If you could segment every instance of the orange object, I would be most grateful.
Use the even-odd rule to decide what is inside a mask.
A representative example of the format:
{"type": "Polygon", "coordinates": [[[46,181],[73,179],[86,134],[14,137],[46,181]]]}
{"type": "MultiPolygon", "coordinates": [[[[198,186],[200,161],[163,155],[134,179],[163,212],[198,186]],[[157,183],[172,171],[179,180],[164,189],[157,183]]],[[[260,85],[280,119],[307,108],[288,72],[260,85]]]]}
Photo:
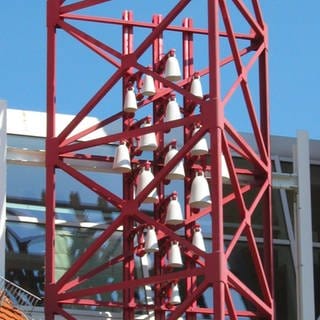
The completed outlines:
{"type": "Polygon", "coordinates": [[[4,293],[0,293],[0,320],[26,320],[27,318],[22,311],[18,310],[13,304],[13,303],[4,293]]]}

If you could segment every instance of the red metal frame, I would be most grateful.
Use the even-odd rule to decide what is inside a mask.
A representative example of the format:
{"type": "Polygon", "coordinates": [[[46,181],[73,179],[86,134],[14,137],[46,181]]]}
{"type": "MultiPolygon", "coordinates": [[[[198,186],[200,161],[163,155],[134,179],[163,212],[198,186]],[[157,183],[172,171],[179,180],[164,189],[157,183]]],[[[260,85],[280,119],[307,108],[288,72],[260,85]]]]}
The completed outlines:
{"type": "MultiPolygon", "coordinates": [[[[47,122],[46,161],[46,256],[45,310],[46,319],[51,320],[57,314],[69,319],[74,319],[66,308],[67,304],[114,307],[123,309],[123,319],[134,319],[136,309],[155,311],[155,319],[176,319],[183,314],[187,320],[197,319],[197,314],[213,314],[215,320],[229,319],[234,320],[244,317],[274,320],[271,200],[271,174],[269,128],[267,29],[263,20],[259,0],[252,0],[249,8],[241,0],[233,0],[232,4],[250,27],[249,33],[236,33],[229,10],[230,2],[225,0],[207,0],[207,9],[208,28],[204,29],[194,27],[192,18],[186,18],[181,26],[173,25],[173,20],[190,4],[191,0],[180,0],[165,17],[154,15],[151,23],[135,21],[131,12],[126,11],[121,19],[80,15],[73,11],[112,1],[102,0],[82,0],[68,5],[62,0],[48,0],[47,15],[48,38],[47,67],[47,122]],[[87,249],[60,279],[55,279],[55,190],[57,170],[62,170],[99,195],[120,210],[120,215],[87,249]],[[68,33],[117,69],[114,73],[89,101],[81,108],[75,117],[59,135],[55,135],[56,104],[56,35],[58,31],[68,33]],[[81,150],[123,140],[130,141],[148,132],[157,132],[159,148],[154,152],[151,162],[155,179],[134,199],[133,183],[135,172],[118,177],[123,180],[123,196],[117,195],[65,163],[65,159],[82,159],[81,150]],[[72,130],[87,116],[118,81],[122,81],[124,91],[129,80],[137,84],[142,73],[154,76],[158,90],[155,96],[140,100],[139,108],[153,104],[153,126],[146,128],[134,126],[133,117],[118,110],[111,116],[77,134],[72,134],[72,130]],[[164,251],[155,254],[153,275],[146,278],[135,278],[135,254],[140,252],[131,234],[134,226],[154,225],[157,231],[158,240],[165,246],[166,241],[179,240],[185,260],[185,267],[175,272],[166,268],[164,251]],[[162,222],[161,207],[165,198],[166,175],[183,158],[186,172],[184,201],[185,223],[178,227],[169,227],[162,222]],[[261,296],[252,290],[230,270],[227,263],[242,235],[246,238],[261,292],[261,296]],[[181,34],[183,75],[182,80],[174,83],[164,79],[161,73],[166,59],[163,36],[164,31],[173,31],[181,34]],[[208,40],[208,67],[198,72],[208,78],[208,91],[204,99],[196,98],[188,90],[194,71],[194,38],[196,34],[206,35],[208,40]],[[254,149],[226,118],[224,111],[236,90],[240,90],[244,99],[258,151],[254,149]],[[81,277],[73,278],[76,273],[117,229],[123,227],[123,254],[100,265],[81,277]],[[123,53],[80,30],[71,24],[72,20],[93,21],[122,27],[123,53]],[[209,173],[212,204],[210,208],[194,211],[188,204],[192,180],[195,170],[200,168],[209,173]],[[207,215],[212,219],[212,252],[205,253],[190,244],[192,230],[198,219],[207,215]],[[118,262],[123,262],[123,281],[111,284],[100,284],[96,287],[77,289],[78,285],[118,262]],[[183,127],[184,142],[177,155],[167,166],[163,166],[164,135],[172,128],[183,127]],[[183,96],[184,115],[182,119],[166,123],[162,121],[165,100],[172,90],[183,96]],[[240,222],[230,242],[225,246],[224,214],[225,206],[232,201],[236,203],[240,222]],[[178,280],[185,284],[185,297],[181,304],[174,306],[168,304],[163,292],[170,282],[178,280]],[[123,119],[123,128],[119,128],[119,132],[102,138],[79,142],[80,138],[118,119],[123,119]],[[142,306],[135,301],[134,288],[152,284],[155,293],[154,304],[142,306]],[[194,159],[189,153],[194,144],[206,134],[210,140],[210,158],[194,159]],[[262,207],[263,223],[263,255],[259,252],[252,225],[252,218],[257,211],[262,207]],[[230,64],[234,64],[237,76],[226,94],[222,96],[221,69],[230,64]],[[141,210],[141,203],[154,187],[158,192],[160,202],[154,205],[154,216],[150,216],[141,210]],[[88,296],[120,289],[123,293],[123,302],[114,305],[111,301],[99,301],[88,296]],[[224,194],[221,172],[221,153],[224,154],[230,175],[231,192],[224,194]],[[258,65],[259,76],[255,94],[259,94],[259,102],[253,102],[248,76],[254,65],[258,65]],[[236,291],[253,306],[252,310],[238,310],[232,298],[231,289],[236,291]],[[209,287],[214,291],[212,308],[199,307],[197,300],[209,287]],[[136,28],[150,28],[150,33],[136,49],[132,46],[136,28]],[[139,58],[148,48],[152,49],[153,71],[139,63],[139,58]],[[224,58],[220,56],[221,39],[226,39],[230,47],[230,55],[224,58]],[[250,169],[234,165],[234,157],[244,159],[250,169]],[[195,122],[203,125],[198,133],[192,136],[192,129],[195,122]],[[240,39],[248,41],[249,45],[243,49],[237,44],[240,39]],[[249,203],[246,197],[254,188],[256,190],[249,203]],[[185,230],[183,237],[176,233],[177,228],[185,230]],[[220,30],[219,20],[224,22],[225,30],[220,30]],[[193,108],[200,105],[201,112],[195,113],[193,108]]],[[[113,154],[106,157],[91,155],[85,159],[113,162],[113,154]]],[[[141,157],[132,160],[136,168],[147,161],[141,157]]]]}

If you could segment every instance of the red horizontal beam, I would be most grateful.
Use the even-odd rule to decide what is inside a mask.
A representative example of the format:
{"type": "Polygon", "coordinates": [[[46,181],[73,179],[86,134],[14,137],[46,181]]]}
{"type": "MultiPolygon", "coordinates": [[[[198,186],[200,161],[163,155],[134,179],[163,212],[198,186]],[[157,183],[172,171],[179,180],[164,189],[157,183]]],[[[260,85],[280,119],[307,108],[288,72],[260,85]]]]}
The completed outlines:
{"type": "MultiPolygon", "coordinates": [[[[60,18],[83,21],[100,23],[111,24],[136,27],[153,29],[159,25],[151,22],[144,22],[132,20],[129,21],[115,18],[110,18],[94,16],[90,16],[75,14],[62,14],[60,18]]],[[[206,29],[192,27],[176,26],[170,25],[165,29],[169,31],[181,32],[185,32],[202,35],[208,35],[208,30],[206,29]]],[[[251,33],[249,34],[241,33],[235,33],[235,37],[238,39],[247,40],[252,40],[256,37],[251,33]]],[[[228,34],[225,32],[219,32],[220,37],[228,37],[228,34]]]]}

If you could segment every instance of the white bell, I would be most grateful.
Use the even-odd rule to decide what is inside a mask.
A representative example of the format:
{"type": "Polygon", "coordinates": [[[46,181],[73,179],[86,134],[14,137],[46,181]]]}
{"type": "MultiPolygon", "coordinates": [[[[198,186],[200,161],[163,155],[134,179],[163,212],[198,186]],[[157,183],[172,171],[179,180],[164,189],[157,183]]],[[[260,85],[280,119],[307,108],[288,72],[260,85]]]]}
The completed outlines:
{"type": "Polygon", "coordinates": [[[131,171],[131,164],[129,150],[125,142],[121,142],[119,146],[116,149],[116,151],[113,163],[113,170],[120,173],[126,173],[131,171]]]}
{"type": "MultiPolygon", "coordinates": [[[[151,170],[149,161],[147,162],[143,168],[141,170],[138,176],[137,182],[136,195],[137,196],[150,182],[154,180],[154,176],[151,170]]],[[[154,203],[158,201],[158,197],[156,188],[154,188],[149,194],[142,202],[147,203],[154,203]]]]}
{"type": "MultiPolygon", "coordinates": [[[[158,145],[155,132],[151,132],[146,134],[145,134],[140,137],[139,148],[144,151],[153,151],[157,149],[158,145]]],[[[148,127],[152,126],[151,125],[151,121],[145,121],[141,126],[141,128],[148,127]]]]}
{"type": "Polygon", "coordinates": [[[221,166],[222,178],[225,180],[229,180],[230,178],[229,170],[228,169],[224,155],[221,155],[221,166]]]}
{"type": "Polygon", "coordinates": [[[194,231],[192,239],[192,244],[201,250],[205,252],[206,252],[205,242],[204,241],[202,233],[200,226],[196,226],[194,229],[194,231]]]}
{"type": "Polygon", "coordinates": [[[179,63],[176,57],[174,48],[171,50],[170,50],[168,59],[167,60],[165,65],[164,76],[167,79],[171,81],[177,81],[181,79],[181,73],[179,63]]]}
{"type": "Polygon", "coordinates": [[[169,299],[169,303],[172,305],[176,305],[181,303],[181,296],[180,298],[179,288],[177,283],[172,283],[171,286],[171,290],[169,299]]]}
{"type": "Polygon", "coordinates": [[[173,93],[170,97],[166,107],[166,110],[164,118],[164,122],[172,121],[181,119],[181,115],[180,108],[176,100],[176,95],[174,94],[173,93]]]}
{"type": "MultiPolygon", "coordinates": [[[[208,154],[208,145],[206,140],[204,136],[193,146],[193,147],[190,152],[192,156],[199,156],[203,155],[208,154]]],[[[201,126],[196,126],[192,134],[193,135],[194,135],[200,130],[201,126]]]]}
{"type": "MultiPolygon", "coordinates": [[[[168,174],[166,177],[167,179],[172,180],[183,180],[185,177],[185,172],[183,163],[183,159],[176,164],[176,165],[168,174]]],[[[178,152],[178,150],[174,148],[170,147],[170,148],[165,157],[164,164],[165,166],[178,152]]]]}
{"type": "Polygon", "coordinates": [[[155,229],[153,226],[149,226],[147,229],[146,235],[145,238],[145,245],[144,247],[146,252],[149,253],[160,251],[159,250],[158,242],[155,229]]]}
{"type": "Polygon", "coordinates": [[[123,110],[125,112],[129,113],[133,113],[138,110],[137,106],[137,102],[136,97],[134,90],[132,86],[129,86],[125,95],[123,110]]]}
{"type": "Polygon", "coordinates": [[[153,77],[147,74],[145,74],[143,82],[143,87],[142,85],[141,93],[145,96],[151,96],[155,95],[156,91],[155,85],[153,77]]]}
{"type": "Polygon", "coordinates": [[[203,92],[199,73],[195,73],[192,81],[191,84],[190,92],[197,97],[202,98],[203,98],[203,92]]]}
{"type": "Polygon", "coordinates": [[[174,241],[172,242],[171,243],[171,247],[169,248],[168,255],[168,262],[167,266],[170,267],[175,268],[179,268],[183,266],[183,264],[180,250],[179,243],[175,241],[174,241]]]}
{"type": "Polygon", "coordinates": [[[165,221],[166,224],[173,225],[177,225],[183,223],[184,220],[181,207],[179,202],[178,200],[177,193],[175,192],[170,199],[169,203],[168,203],[165,221]]]}
{"type": "Polygon", "coordinates": [[[209,187],[207,180],[204,176],[204,172],[197,172],[197,173],[191,184],[191,194],[189,203],[191,208],[203,208],[207,207],[211,205],[211,199],[209,187]]]}

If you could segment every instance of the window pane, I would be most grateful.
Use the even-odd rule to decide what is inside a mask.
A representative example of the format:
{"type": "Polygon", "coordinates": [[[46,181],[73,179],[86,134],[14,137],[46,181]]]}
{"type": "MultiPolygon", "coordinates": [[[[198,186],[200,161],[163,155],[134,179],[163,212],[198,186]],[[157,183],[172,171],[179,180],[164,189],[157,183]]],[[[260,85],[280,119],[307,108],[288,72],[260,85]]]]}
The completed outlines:
{"type": "Polygon", "coordinates": [[[6,227],[6,278],[27,290],[40,297],[44,297],[44,256],[45,248],[44,241],[45,233],[44,226],[35,224],[16,222],[7,222],[6,227]]]}
{"type": "Polygon", "coordinates": [[[317,320],[319,316],[320,318],[320,302],[319,304],[320,298],[320,248],[314,248],[314,280],[315,288],[314,286],[315,296],[315,310],[316,318],[317,320]]]}
{"type": "Polygon", "coordinates": [[[320,216],[319,212],[320,204],[320,166],[318,165],[312,165],[310,174],[311,176],[311,195],[312,217],[313,239],[313,241],[318,242],[320,242],[320,216]]]}
{"type": "Polygon", "coordinates": [[[277,319],[285,319],[296,320],[297,318],[296,293],[295,278],[295,273],[292,260],[290,251],[289,246],[285,246],[275,245],[274,248],[275,286],[275,295],[276,309],[277,319]]]}

